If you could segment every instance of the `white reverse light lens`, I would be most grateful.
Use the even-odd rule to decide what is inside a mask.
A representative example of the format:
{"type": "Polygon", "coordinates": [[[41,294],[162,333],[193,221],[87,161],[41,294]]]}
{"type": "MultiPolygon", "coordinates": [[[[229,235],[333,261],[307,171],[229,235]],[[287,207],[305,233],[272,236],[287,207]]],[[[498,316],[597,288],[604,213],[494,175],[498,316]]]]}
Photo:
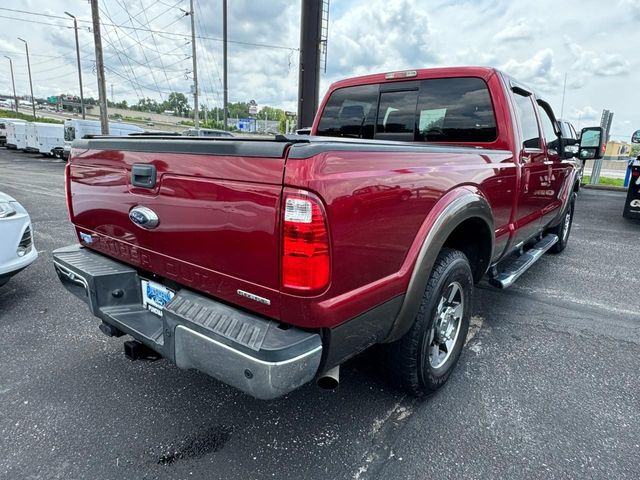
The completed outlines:
{"type": "Polygon", "coordinates": [[[312,203],[308,200],[297,198],[287,198],[286,200],[284,220],[288,222],[303,223],[311,223],[312,219],[312,203]]]}
{"type": "Polygon", "coordinates": [[[9,217],[15,214],[16,210],[7,202],[0,202],[0,218],[4,218],[9,217]]]}

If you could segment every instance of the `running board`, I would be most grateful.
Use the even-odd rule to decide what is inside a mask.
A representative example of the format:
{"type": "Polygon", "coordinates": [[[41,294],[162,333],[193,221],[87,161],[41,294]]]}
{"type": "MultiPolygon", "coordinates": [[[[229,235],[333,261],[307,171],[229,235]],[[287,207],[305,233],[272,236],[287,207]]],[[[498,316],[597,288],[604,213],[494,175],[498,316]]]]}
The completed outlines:
{"type": "Polygon", "coordinates": [[[539,241],[531,248],[521,255],[507,262],[504,266],[504,270],[496,276],[489,279],[489,283],[496,288],[504,289],[509,287],[547,251],[558,242],[558,235],[548,234],[539,241]]]}

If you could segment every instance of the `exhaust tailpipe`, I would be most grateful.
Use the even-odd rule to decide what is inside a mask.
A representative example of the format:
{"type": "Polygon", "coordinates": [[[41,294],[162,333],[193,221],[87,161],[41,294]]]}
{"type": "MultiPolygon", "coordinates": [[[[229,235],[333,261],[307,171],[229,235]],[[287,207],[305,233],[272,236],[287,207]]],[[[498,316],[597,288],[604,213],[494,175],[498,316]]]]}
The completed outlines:
{"type": "Polygon", "coordinates": [[[317,384],[321,389],[328,390],[335,390],[339,384],[339,380],[340,366],[338,365],[323,373],[317,380],[317,384]]]}

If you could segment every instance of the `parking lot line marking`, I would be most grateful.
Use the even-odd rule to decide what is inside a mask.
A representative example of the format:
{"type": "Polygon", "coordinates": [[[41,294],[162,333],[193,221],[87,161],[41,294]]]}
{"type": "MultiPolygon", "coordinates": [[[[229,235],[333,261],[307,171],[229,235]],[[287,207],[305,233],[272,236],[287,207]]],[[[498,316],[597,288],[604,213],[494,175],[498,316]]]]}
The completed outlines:
{"type": "Polygon", "coordinates": [[[51,191],[42,191],[32,189],[34,188],[44,188],[46,187],[41,187],[29,185],[22,184],[13,182],[4,182],[0,181],[0,185],[11,187],[17,187],[22,190],[32,193],[59,198],[64,198],[64,193],[55,193],[51,191]]]}

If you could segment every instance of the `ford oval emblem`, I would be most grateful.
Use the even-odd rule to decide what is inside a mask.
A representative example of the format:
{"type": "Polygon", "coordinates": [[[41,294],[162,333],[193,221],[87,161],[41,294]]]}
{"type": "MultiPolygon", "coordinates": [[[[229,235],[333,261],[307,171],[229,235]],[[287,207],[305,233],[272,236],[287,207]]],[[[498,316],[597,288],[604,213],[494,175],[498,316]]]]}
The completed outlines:
{"type": "Polygon", "coordinates": [[[156,213],[152,210],[146,207],[142,206],[138,206],[129,211],[129,216],[130,220],[135,224],[143,228],[148,229],[152,229],[156,227],[159,223],[159,219],[156,213]]]}

